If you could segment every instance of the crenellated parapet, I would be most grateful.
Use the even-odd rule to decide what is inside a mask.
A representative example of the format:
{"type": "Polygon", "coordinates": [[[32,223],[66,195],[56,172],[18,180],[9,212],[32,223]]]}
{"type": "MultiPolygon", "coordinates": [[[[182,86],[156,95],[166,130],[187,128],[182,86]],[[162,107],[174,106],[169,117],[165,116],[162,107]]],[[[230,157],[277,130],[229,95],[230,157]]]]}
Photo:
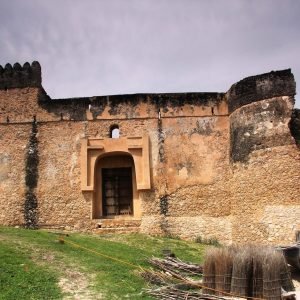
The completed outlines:
{"type": "Polygon", "coordinates": [[[0,90],[6,90],[12,88],[36,87],[41,87],[41,81],[42,83],[41,74],[41,67],[38,61],[34,61],[31,65],[27,62],[22,66],[18,63],[16,63],[12,66],[11,64],[7,63],[4,68],[0,64],[0,90]]]}

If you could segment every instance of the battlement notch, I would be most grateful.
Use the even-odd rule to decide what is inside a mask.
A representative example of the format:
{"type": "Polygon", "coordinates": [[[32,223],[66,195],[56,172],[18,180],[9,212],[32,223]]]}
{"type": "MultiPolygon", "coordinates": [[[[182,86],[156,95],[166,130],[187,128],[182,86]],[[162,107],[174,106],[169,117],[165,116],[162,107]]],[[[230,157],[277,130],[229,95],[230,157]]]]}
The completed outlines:
{"type": "Polygon", "coordinates": [[[23,68],[19,63],[15,63],[12,67],[12,65],[8,63],[3,68],[0,64],[0,90],[5,90],[13,88],[37,87],[41,87],[41,81],[42,83],[41,74],[41,67],[39,62],[35,61],[30,65],[28,62],[24,63],[23,68]]]}

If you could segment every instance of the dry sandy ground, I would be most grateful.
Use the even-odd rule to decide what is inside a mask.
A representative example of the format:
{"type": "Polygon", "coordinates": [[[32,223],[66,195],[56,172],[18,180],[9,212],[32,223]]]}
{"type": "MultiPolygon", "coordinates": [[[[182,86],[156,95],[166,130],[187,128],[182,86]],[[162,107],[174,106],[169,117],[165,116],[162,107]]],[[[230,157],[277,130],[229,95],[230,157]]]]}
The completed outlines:
{"type": "Polygon", "coordinates": [[[91,278],[86,278],[88,277],[84,274],[78,271],[79,270],[66,270],[63,278],[62,276],[59,282],[59,285],[64,293],[66,293],[66,294],[63,299],[66,300],[81,300],[79,299],[86,300],[103,299],[102,295],[98,293],[97,293],[91,289],[90,282],[89,282],[91,278]]]}

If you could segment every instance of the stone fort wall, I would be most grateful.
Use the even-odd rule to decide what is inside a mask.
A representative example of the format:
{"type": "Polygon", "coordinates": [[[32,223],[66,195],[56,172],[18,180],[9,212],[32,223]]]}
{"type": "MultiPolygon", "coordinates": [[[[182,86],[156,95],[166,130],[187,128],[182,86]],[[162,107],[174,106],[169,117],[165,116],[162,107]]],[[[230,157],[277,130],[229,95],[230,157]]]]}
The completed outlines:
{"type": "Polygon", "coordinates": [[[92,218],[94,192],[81,191],[82,157],[82,140],[90,138],[109,138],[111,125],[119,125],[121,137],[147,136],[149,140],[149,156],[151,189],[137,190],[140,215],[127,220],[140,222],[139,231],[152,234],[168,234],[191,239],[200,236],[204,238],[216,238],[225,243],[257,241],[277,244],[288,243],[294,240],[295,233],[300,229],[299,215],[300,211],[299,199],[300,153],[295,141],[299,132],[299,115],[297,110],[293,111],[295,83],[290,70],[278,71],[247,78],[232,86],[227,93],[140,94],[61,99],[51,99],[41,86],[41,69],[38,63],[0,67],[0,224],[60,228],[91,231],[99,227],[99,221],[92,218]]]}

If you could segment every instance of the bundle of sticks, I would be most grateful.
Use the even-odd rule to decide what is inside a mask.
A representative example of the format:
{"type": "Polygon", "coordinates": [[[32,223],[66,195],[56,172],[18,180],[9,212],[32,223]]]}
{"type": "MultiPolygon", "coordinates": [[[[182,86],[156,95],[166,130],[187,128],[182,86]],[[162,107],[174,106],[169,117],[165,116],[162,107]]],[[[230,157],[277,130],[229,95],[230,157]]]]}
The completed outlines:
{"type": "Polygon", "coordinates": [[[191,300],[195,300],[204,299],[204,300],[225,299],[218,296],[204,294],[196,291],[191,291],[185,290],[180,286],[166,286],[155,289],[148,290],[148,294],[158,299],[169,300],[187,300],[187,299],[191,300]]]}
{"type": "Polygon", "coordinates": [[[144,270],[139,274],[147,281],[156,286],[151,289],[147,289],[146,293],[158,299],[168,300],[179,299],[192,299],[190,300],[201,299],[211,300],[220,299],[226,299],[215,295],[210,295],[201,293],[201,279],[203,271],[203,267],[201,265],[185,262],[177,258],[171,257],[165,257],[164,259],[154,258],[149,259],[150,264],[154,266],[157,270],[144,270]]]}
{"type": "Polygon", "coordinates": [[[151,258],[149,261],[152,265],[166,272],[174,272],[180,274],[190,275],[194,275],[198,276],[203,274],[203,268],[201,265],[184,262],[181,260],[177,258],[169,257],[167,257],[163,259],[155,258],[151,258]]]}

